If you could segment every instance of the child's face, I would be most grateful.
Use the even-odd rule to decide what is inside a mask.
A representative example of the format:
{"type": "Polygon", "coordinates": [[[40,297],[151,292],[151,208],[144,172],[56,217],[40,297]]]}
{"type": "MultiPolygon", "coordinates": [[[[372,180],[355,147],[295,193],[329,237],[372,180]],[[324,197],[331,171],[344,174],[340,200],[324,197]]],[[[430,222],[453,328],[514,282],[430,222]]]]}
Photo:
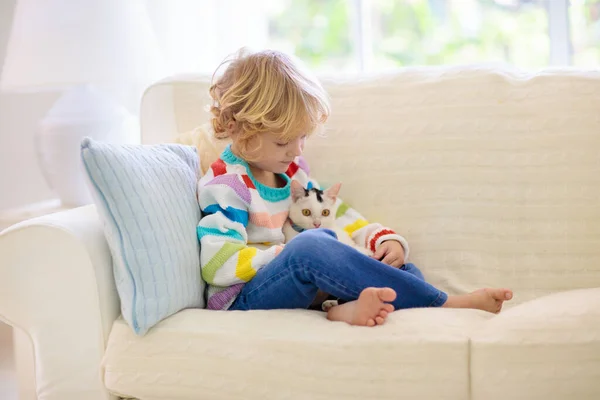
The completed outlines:
{"type": "MultiPolygon", "coordinates": [[[[256,138],[260,146],[255,152],[251,153],[252,158],[257,160],[250,163],[255,167],[259,168],[265,171],[281,174],[286,172],[290,164],[297,157],[302,155],[306,138],[306,136],[302,136],[294,139],[289,142],[284,142],[279,135],[267,133],[264,133],[257,136],[256,138]]],[[[249,148],[255,147],[250,144],[249,148]]]]}

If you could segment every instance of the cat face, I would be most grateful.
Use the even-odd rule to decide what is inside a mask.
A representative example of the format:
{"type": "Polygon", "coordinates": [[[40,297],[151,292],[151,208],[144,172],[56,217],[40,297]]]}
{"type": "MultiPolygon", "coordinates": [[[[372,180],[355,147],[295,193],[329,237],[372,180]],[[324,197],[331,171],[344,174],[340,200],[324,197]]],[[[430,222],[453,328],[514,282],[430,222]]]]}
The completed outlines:
{"type": "Polygon", "coordinates": [[[337,210],[336,204],[337,196],[341,187],[339,183],[324,191],[313,188],[309,190],[305,189],[298,181],[292,181],[291,187],[292,197],[292,204],[290,207],[289,217],[291,221],[303,229],[328,228],[333,228],[335,225],[335,218],[337,210]]]}

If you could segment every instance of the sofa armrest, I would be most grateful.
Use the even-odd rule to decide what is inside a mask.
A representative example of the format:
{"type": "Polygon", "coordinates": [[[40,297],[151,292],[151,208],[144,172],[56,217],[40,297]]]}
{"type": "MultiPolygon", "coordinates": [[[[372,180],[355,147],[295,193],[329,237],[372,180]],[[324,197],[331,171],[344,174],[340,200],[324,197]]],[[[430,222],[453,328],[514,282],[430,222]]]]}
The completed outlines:
{"type": "Polygon", "coordinates": [[[32,342],[35,356],[35,383],[38,400],[100,400],[113,399],[105,389],[100,376],[100,364],[112,324],[119,314],[119,300],[113,277],[111,256],[94,206],[87,206],[30,220],[14,226],[0,233],[0,319],[26,333],[32,342]]]}

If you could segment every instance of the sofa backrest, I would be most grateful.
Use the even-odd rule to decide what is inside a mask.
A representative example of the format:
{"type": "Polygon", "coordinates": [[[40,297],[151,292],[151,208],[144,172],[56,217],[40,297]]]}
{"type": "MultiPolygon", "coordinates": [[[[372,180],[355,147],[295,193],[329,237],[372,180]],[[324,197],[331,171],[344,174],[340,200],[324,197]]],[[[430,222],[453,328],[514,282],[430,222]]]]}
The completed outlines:
{"type": "MultiPolygon", "coordinates": [[[[395,74],[343,81],[324,81],[331,98],[333,114],[326,125],[326,137],[314,137],[309,140],[305,154],[314,175],[325,186],[341,180],[343,198],[368,218],[392,227],[405,236],[411,246],[411,260],[420,266],[430,282],[451,293],[460,293],[484,286],[506,286],[515,289],[515,304],[535,297],[562,290],[600,286],[600,73],[568,70],[548,71],[530,75],[516,71],[470,68],[428,68],[402,71],[395,74]]],[[[208,79],[194,76],[178,76],[155,84],[146,91],[142,106],[143,142],[148,143],[165,142],[208,121],[208,79]]]]}

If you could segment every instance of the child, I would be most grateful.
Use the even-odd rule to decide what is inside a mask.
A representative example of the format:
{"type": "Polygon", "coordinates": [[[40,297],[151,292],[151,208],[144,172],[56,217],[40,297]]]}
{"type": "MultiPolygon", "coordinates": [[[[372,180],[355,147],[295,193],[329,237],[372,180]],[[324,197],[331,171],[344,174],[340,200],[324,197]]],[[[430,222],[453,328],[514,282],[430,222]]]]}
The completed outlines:
{"type": "Polygon", "coordinates": [[[369,247],[375,255],[369,257],[338,241],[332,231],[321,229],[305,231],[284,247],[283,227],[291,201],[290,182],[295,179],[305,187],[319,187],[309,176],[308,166],[301,156],[307,138],[325,122],[329,114],[327,95],[319,83],[300,70],[289,57],[273,50],[247,55],[239,54],[210,88],[214,131],[217,138],[232,138],[232,143],[199,181],[198,196],[203,215],[196,232],[200,241],[202,275],[208,284],[208,309],[228,310],[281,309],[309,308],[319,289],[348,302],[329,309],[327,317],[331,320],[366,326],[380,325],[394,309],[421,307],[475,308],[498,313],[504,301],[513,298],[509,289],[482,289],[466,295],[449,296],[424,281],[420,272],[414,265],[406,263],[409,251],[407,241],[390,229],[377,224],[370,224],[355,211],[343,204],[338,211],[337,220],[359,245],[369,247]]]}

